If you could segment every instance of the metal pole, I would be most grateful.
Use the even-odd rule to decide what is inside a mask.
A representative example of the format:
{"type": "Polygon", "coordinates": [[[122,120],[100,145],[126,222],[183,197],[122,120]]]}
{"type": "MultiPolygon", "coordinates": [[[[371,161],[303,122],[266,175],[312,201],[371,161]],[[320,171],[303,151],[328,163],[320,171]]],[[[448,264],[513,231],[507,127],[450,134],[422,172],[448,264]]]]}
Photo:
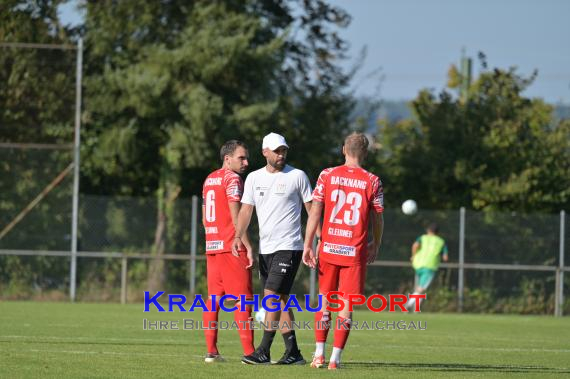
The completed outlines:
{"type": "Polygon", "coordinates": [[[195,194],[192,198],[191,221],[191,248],[190,255],[191,253],[190,266],[190,292],[191,296],[195,296],[196,272],[196,264],[197,242],[197,224],[198,198],[195,194]]]}
{"type": "Polygon", "coordinates": [[[126,254],[123,253],[122,259],[121,272],[121,304],[126,304],[127,300],[127,272],[128,274],[127,267],[127,258],[126,254]]]}
{"type": "Polygon", "coordinates": [[[468,93],[471,82],[472,60],[464,56],[463,56],[461,60],[461,101],[467,101],[468,93]]]}
{"type": "Polygon", "coordinates": [[[83,42],[80,37],[77,44],[76,91],[75,117],[74,160],[73,194],[72,203],[72,220],[71,243],[70,283],[70,299],[73,303],[76,298],[76,281],[77,259],[77,240],[78,218],[79,175],[80,159],[80,137],[81,115],[82,83],[82,69],[83,47],[83,42]]]}
{"type": "MultiPolygon", "coordinates": [[[[313,302],[316,300],[316,269],[310,269],[310,290],[309,288],[310,301],[313,302]]],[[[313,242],[313,250],[316,254],[317,253],[316,248],[317,250],[317,242],[316,237],[313,242]]]]}
{"type": "Polygon", "coordinates": [[[557,272],[557,290],[558,296],[556,296],[555,315],[558,316],[563,316],[564,300],[564,270],[563,272],[564,264],[565,240],[565,212],[563,209],[560,213],[560,232],[559,255],[559,269],[557,272]]]}
{"type": "Polygon", "coordinates": [[[466,212],[464,207],[460,207],[460,220],[459,243],[459,262],[458,275],[458,312],[463,312],[464,288],[464,265],[465,261],[464,257],[465,253],[465,216],[466,212]]]}

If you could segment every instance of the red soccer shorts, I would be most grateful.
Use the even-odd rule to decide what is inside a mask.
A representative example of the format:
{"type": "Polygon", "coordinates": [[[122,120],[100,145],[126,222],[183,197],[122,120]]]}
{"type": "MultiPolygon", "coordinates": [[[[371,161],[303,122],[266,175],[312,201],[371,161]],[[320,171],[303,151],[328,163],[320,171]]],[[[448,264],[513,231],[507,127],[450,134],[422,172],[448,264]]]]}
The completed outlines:
{"type": "Polygon", "coordinates": [[[209,296],[214,295],[221,296],[225,294],[237,296],[244,295],[249,299],[253,298],[252,291],[252,274],[251,270],[246,269],[248,262],[246,251],[239,251],[239,257],[235,257],[231,252],[227,252],[207,255],[207,276],[208,292],[209,296]]]}
{"type": "Polygon", "coordinates": [[[364,285],[366,274],[366,265],[344,266],[318,261],[318,269],[319,291],[322,294],[326,294],[331,291],[338,291],[343,292],[346,294],[358,294],[363,295],[364,289],[364,285]]]}

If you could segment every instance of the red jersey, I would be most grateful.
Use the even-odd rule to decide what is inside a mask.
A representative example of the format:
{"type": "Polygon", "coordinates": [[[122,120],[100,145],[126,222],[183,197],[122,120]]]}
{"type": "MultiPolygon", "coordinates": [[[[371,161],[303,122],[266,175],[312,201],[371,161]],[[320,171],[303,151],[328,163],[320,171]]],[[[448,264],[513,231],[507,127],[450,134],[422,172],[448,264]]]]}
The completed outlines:
{"type": "Polygon", "coordinates": [[[235,236],[235,228],[232,219],[229,207],[229,202],[240,202],[243,191],[243,181],[239,175],[232,171],[227,169],[218,169],[210,174],[206,179],[203,186],[203,217],[205,229],[206,243],[206,254],[213,254],[231,251],[233,240],[235,236]]]}
{"type": "Polygon", "coordinates": [[[361,168],[354,168],[344,165],[326,169],[322,171],[318,179],[316,187],[313,193],[313,201],[324,202],[324,217],[319,255],[319,259],[325,262],[343,266],[366,265],[369,211],[373,210],[378,213],[383,213],[383,193],[382,184],[379,177],[361,168]]]}

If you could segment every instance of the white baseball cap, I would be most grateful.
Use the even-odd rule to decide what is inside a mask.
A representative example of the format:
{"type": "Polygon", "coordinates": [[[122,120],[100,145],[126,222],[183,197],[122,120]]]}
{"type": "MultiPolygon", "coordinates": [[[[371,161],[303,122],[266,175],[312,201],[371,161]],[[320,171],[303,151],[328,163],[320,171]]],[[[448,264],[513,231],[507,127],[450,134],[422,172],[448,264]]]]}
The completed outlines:
{"type": "Polygon", "coordinates": [[[267,148],[273,151],[277,149],[282,146],[289,148],[284,137],[276,133],[270,133],[263,138],[262,147],[263,149],[267,148]]]}

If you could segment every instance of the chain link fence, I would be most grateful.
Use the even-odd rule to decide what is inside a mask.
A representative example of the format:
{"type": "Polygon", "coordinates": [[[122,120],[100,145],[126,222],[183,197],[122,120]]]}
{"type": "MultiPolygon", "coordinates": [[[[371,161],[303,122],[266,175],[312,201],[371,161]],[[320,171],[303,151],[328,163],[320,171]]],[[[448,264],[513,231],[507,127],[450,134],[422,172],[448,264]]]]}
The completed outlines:
{"type": "Polygon", "coordinates": [[[42,296],[66,299],[67,295],[58,290],[69,284],[70,261],[69,254],[72,239],[73,157],[74,116],[79,112],[77,105],[79,78],[73,74],[80,65],[77,60],[78,51],[77,46],[0,42],[0,81],[2,88],[0,97],[0,250],[11,255],[0,256],[1,293],[3,298],[42,296]],[[54,251],[64,251],[64,259],[50,253],[54,251]],[[48,295],[44,289],[55,289],[48,295]]]}
{"type": "MultiPolygon", "coordinates": [[[[0,43],[1,60],[7,76],[0,79],[5,86],[0,98],[6,112],[0,124],[3,138],[0,142],[0,285],[0,299],[31,299],[134,302],[142,300],[147,286],[151,264],[154,259],[164,260],[162,289],[168,293],[206,294],[204,247],[204,234],[200,224],[200,201],[185,199],[177,199],[168,223],[165,252],[157,258],[154,252],[158,214],[157,201],[153,198],[127,198],[78,195],[78,163],[81,92],[82,45],[80,40],[77,46],[10,43],[0,43]],[[25,135],[13,133],[21,130],[10,125],[25,125],[31,132],[25,135]],[[27,102],[14,102],[24,91],[27,102]],[[42,86],[35,86],[34,76],[43,82],[42,86]],[[33,92],[39,87],[48,89],[43,93],[33,92]]],[[[385,232],[379,260],[368,268],[366,293],[405,293],[413,291],[413,272],[409,261],[411,245],[429,222],[437,222],[450,250],[450,262],[442,265],[436,281],[429,290],[425,309],[437,311],[499,312],[569,315],[570,304],[563,296],[569,293],[570,279],[564,261],[569,232],[563,215],[541,214],[496,213],[424,210],[413,216],[405,216],[399,210],[387,209],[385,213],[385,232]]],[[[315,274],[302,265],[292,291],[298,295],[315,294],[315,274]]],[[[255,247],[257,243],[257,223],[254,216],[250,233],[255,247]]],[[[261,293],[260,283],[255,270],[254,291],[261,293]]]]}
{"type": "MultiPolygon", "coordinates": [[[[570,281],[560,268],[561,238],[568,238],[567,227],[561,232],[561,216],[549,214],[485,213],[466,211],[462,221],[461,211],[422,211],[408,217],[398,210],[387,209],[385,213],[385,229],[383,243],[378,261],[368,268],[365,294],[379,293],[383,294],[412,292],[414,275],[409,261],[412,244],[430,222],[437,222],[449,248],[449,262],[442,264],[437,277],[429,291],[425,309],[433,311],[451,311],[536,314],[570,313],[570,305],[561,294],[569,293],[570,281]],[[461,222],[464,226],[464,265],[460,261],[461,222]],[[459,280],[463,270],[463,285],[459,280]]],[[[157,201],[153,198],[116,198],[84,195],[80,197],[77,278],[77,301],[106,301],[139,302],[143,300],[148,281],[150,261],[157,258],[152,254],[157,224],[157,201]]],[[[0,247],[0,297],[6,299],[67,299],[69,284],[69,227],[48,220],[35,220],[42,228],[24,228],[24,224],[14,230],[12,238],[2,239],[0,247]]],[[[180,198],[176,203],[164,255],[159,258],[164,260],[164,292],[207,295],[205,272],[204,232],[201,226],[201,201],[180,198]],[[196,221],[192,222],[192,206],[196,207],[196,221]]],[[[298,296],[315,295],[315,277],[307,267],[301,266],[293,290],[298,296]]],[[[254,216],[250,230],[253,243],[257,245],[257,221],[254,216]]],[[[254,290],[261,293],[258,271],[254,270],[254,290]]],[[[70,208],[68,202],[61,205],[70,208]]]]}

